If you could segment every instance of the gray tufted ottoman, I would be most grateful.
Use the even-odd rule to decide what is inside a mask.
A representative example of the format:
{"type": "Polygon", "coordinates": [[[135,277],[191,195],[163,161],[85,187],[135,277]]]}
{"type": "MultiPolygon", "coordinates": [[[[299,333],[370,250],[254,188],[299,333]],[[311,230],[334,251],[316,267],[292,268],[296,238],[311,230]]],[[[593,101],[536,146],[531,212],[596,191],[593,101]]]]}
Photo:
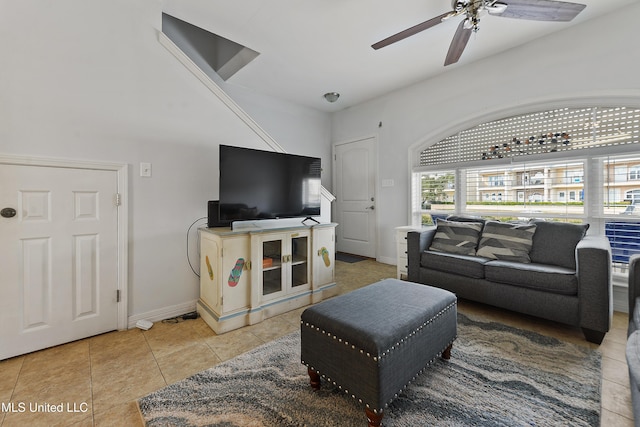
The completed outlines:
{"type": "Polygon", "coordinates": [[[456,295],[448,291],[424,285],[392,279],[384,280],[323,302],[306,309],[301,316],[301,360],[308,368],[312,388],[319,389],[321,376],[366,406],[365,410],[370,426],[380,426],[384,408],[440,354],[447,360],[450,356],[451,347],[457,333],[456,295]]]}

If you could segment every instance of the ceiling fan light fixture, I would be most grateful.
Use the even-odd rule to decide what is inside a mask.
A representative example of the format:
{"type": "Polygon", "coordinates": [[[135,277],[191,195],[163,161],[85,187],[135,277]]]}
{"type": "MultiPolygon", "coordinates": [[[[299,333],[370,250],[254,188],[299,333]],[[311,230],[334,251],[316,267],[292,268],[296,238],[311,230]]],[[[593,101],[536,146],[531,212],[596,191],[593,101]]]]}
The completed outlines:
{"type": "Polygon", "coordinates": [[[444,65],[446,66],[457,62],[466,47],[470,34],[478,31],[480,19],[488,14],[501,17],[537,21],[545,21],[568,22],[577,16],[587,5],[574,3],[564,0],[451,0],[452,10],[406,29],[373,44],[372,48],[376,50],[405,39],[435,26],[453,17],[464,15],[464,20],[459,24],[453,39],[450,45],[444,65]]]}
{"type": "Polygon", "coordinates": [[[337,92],[329,92],[324,94],[324,97],[328,102],[333,103],[337,101],[340,96],[341,95],[337,92]]]}
{"type": "Polygon", "coordinates": [[[452,7],[455,12],[460,12],[467,8],[468,4],[469,4],[469,0],[453,0],[452,3],[452,7]]]}

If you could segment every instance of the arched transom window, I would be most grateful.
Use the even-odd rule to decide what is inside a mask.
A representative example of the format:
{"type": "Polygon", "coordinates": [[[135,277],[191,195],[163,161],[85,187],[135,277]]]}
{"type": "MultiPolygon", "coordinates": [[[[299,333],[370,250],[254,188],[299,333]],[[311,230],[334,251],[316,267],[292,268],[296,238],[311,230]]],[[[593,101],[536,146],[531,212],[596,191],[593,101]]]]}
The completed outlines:
{"type": "Polygon", "coordinates": [[[604,233],[612,229],[619,238],[622,229],[626,240],[630,233],[636,233],[637,249],[631,249],[625,240],[625,254],[616,254],[614,241],[614,260],[624,262],[632,252],[640,252],[640,195],[638,191],[640,170],[640,109],[621,107],[592,107],[588,108],[561,108],[491,121],[456,133],[418,151],[412,174],[412,225],[431,224],[434,219],[452,213],[477,215],[501,220],[520,221],[535,217],[554,221],[589,222],[596,231],[604,233]]]}

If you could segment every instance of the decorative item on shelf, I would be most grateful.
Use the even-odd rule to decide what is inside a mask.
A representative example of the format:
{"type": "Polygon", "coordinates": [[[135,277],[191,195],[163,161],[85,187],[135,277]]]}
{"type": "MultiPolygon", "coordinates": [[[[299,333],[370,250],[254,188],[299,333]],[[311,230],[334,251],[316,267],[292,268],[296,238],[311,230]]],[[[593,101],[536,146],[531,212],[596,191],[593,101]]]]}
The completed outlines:
{"type": "Polygon", "coordinates": [[[511,141],[497,145],[490,146],[487,151],[482,153],[481,160],[501,159],[505,157],[512,157],[518,155],[536,154],[557,152],[559,147],[571,145],[570,136],[567,132],[548,132],[542,133],[538,136],[530,136],[526,138],[513,137],[511,141]]]}
{"type": "Polygon", "coordinates": [[[263,268],[268,268],[273,266],[273,260],[272,258],[264,257],[263,260],[263,268]]]}

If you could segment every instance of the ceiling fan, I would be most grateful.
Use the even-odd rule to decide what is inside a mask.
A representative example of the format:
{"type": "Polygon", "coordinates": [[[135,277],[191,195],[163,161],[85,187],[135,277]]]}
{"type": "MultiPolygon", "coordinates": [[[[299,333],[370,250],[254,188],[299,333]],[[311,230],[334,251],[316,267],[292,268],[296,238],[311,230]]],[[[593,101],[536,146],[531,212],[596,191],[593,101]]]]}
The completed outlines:
{"type": "Polygon", "coordinates": [[[569,22],[584,9],[586,5],[568,2],[551,0],[452,0],[452,11],[447,12],[388,37],[372,45],[372,48],[377,50],[428,29],[448,19],[461,15],[465,16],[464,20],[460,23],[450,45],[444,64],[446,66],[457,62],[465,49],[472,32],[478,32],[480,19],[487,14],[495,16],[529,20],[569,22]]]}

